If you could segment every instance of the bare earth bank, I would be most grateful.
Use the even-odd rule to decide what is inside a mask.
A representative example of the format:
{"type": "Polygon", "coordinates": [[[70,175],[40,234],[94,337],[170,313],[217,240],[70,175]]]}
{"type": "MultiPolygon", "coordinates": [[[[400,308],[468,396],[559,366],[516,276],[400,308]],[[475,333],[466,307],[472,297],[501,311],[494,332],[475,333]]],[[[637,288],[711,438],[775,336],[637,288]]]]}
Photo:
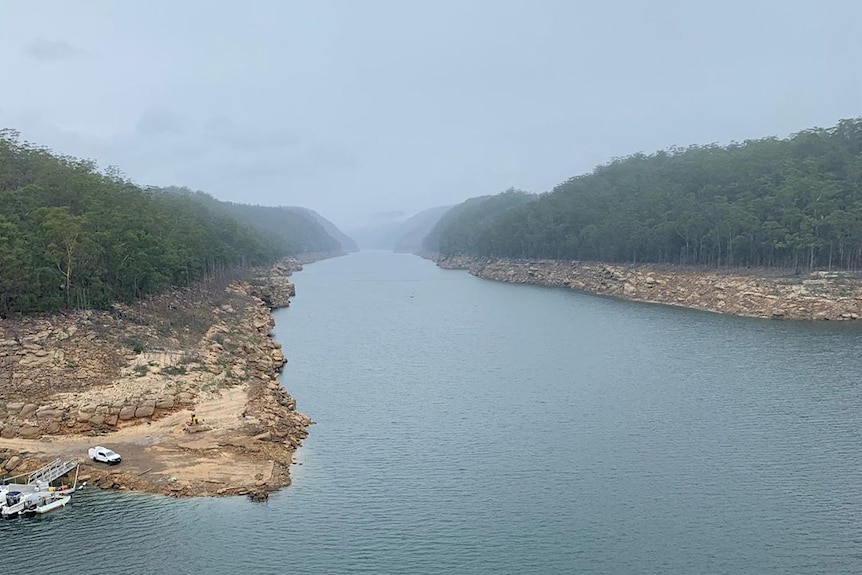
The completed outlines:
{"type": "Polygon", "coordinates": [[[820,271],[804,275],[775,275],[759,270],[724,271],[687,267],[635,265],[549,260],[494,260],[479,258],[452,257],[436,260],[439,266],[449,269],[467,269],[475,276],[499,281],[561,287],[631,300],[681,306],[734,315],[767,318],[805,320],[862,320],[862,279],[858,273],[820,271]]]}
{"type": "Polygon", "coordinates": [[[80,479],[103,488],[128,489],[179,496],[247,494],[258,499],[290,483],[289,469],[295,450],[306,436],[311,420],[296,410],[295,403],[277,380],[286,359],[270,332],[274,324],[270,309],[287,306],[294,291],[286,276],[302,266],[297,260],[285,260],[251,281],[218,280],[144,300],[132,306],[115,305],[109,312],[88,311],[18,319],[0,319],[0,475],[13,476],[33,469],[55,457],[82,461],[80,479]],[[113,468],[88,461],[86,448],[102,444],[123,454],[123,462],[113,468]],[[200,424],[188,425],[193,412],[200,424]]]}

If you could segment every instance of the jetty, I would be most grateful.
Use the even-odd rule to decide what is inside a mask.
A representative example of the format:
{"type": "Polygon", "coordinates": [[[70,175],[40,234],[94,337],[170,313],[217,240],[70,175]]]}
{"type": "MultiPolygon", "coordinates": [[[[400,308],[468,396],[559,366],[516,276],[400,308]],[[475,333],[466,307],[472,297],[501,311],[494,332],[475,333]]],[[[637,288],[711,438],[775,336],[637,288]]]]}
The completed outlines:
{"type": "Polygon", "coordinates": [[[71,495],[76,491],[80,463],[75,460],[56,459],[46,465],[30,473],[3,479],[0,483],[0,517],[7,519],[43,514],[65,506],[71,501],[71,495]],[[70,474],[74,470],[75,472],[74,480],[71,486],[67,483],[56,484],[62,478],[70,474]]]}

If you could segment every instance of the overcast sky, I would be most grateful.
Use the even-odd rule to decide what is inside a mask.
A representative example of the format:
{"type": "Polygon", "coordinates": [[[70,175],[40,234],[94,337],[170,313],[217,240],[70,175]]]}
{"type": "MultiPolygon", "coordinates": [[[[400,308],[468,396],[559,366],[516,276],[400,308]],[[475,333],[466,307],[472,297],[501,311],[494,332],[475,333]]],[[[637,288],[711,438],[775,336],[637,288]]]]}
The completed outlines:
{"type": "Polygon", "coordinates": [[[311,207],[347,230],[383,211],[416,211],[514,187],[539,193],[616,156],[677,146],[781,135],[862,115],[861,33],[862,3],[854,1],[668,1],[484,0],[194,1],[0,0],[0,127],[18,128],[24,138],[62,153],[94,159],[102,166],[116,165],[137,184],[184,185],[230,201],[311,207]]]}

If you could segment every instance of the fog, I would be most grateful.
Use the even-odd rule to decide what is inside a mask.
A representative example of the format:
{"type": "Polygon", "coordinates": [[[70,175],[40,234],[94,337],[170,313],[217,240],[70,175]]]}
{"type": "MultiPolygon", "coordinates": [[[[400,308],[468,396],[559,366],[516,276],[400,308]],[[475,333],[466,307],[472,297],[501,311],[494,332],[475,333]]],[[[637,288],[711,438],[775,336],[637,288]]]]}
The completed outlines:
{"type": "Polygon", "coordinates": [[[862,77],[856,72],[862,48],[862,4],[847,2],[609,2],[473,0],[398,1],[151,1],[147,2],[0,0],[0,69],[3,75],[0,126],[20,130],[23,138],[62,153],[96,160],[101,166],[116,165],[134,182],[150,185],[185,185],[234,202],[311,207],[347,230],[395,212],[405,214],[515,187],[538,193],[614,157],[672,147],[781,135],[861,115],[862,77]]]}

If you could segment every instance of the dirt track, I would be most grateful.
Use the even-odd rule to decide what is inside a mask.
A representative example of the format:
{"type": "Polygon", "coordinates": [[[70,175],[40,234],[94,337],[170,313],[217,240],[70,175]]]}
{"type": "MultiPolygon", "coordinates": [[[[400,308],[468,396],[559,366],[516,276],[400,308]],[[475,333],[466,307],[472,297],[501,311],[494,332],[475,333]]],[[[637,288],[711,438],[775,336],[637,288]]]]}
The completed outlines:
{"type": "Polygon", "coordinates": [[[82,464],[80,479],[98,483],[103,487],[116,487],[178,495],[217,495],[265,492],[289,483],[287,468],[291,462],[292,450],[279,449],[277,445],[248,436],[247,431],[255,428],[259,421],[249,415],[243,416],[248,391],[243,388],[233,388],[197,405],[195,411],[205,431],[190,433],[184,430],[192,411],[180,411],[150,423],[130,426],[101,437],[61,436],[31,440],[0,440],[0,448],[28,453],[33,459],[32,468],[40,461],[57,457],[78,459],[82,464]],[[89,461],[87,449],[97,444],[109,447],[123,456],[123,462],[115,467],[89,461]]]}
{"type": "Polygon", "coordinates": [[[281,386],[278,376],[286,360],[279,344],[271,336],[273,307],[286,306],[294,287],[285,279],[291,268],[280,266],[251,283],[239,281],[196,287],[141,301],[134,307],[116,306],[112,311],[82,312],[0,322],[0,476],[12,476],[31,470],[56,457],[82,461],[81,479],[104,488],[122,488],[181,496],[247,494],[260,497],[288,484],[293,453],[306,435],[310,420],[296,410],[295,402],[281,386]],[[114,467],[89,462],[87,448],[101,444],[122,454],[124,462],[114,467]],[[192,434],[184,428],[193,410],[201,421],[192,434]],[[75,385],[65,385],[73,374],[75,385]]]}

